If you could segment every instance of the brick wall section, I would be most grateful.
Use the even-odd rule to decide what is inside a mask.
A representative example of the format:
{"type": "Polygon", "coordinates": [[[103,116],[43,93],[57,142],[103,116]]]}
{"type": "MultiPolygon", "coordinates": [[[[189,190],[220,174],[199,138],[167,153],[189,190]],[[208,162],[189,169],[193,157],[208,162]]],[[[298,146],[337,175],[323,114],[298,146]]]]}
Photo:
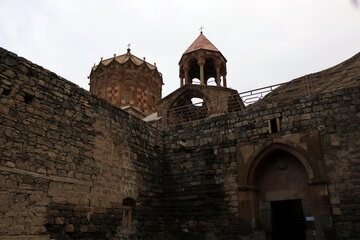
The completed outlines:
{"type": "Polygon", "coordinates": [[[161,132],[62,78],[12,53],[0,48],[0,224],[0,238],[11,239],[16,236],[27,236],[34,239],[112,239],[116,235],[144,239],[156,236],[153,232],[160,232],[160,223],[156,220],[161,197],[162,151],[162,136],[161,132]],[[120,234],[121,206],[123,199],[128,197],[133,198],[137,203],[134,213],[134,226],[131,233],[120,234]]]}
{"type": "MultiPolygon", "coordinates": [[[[295,141],[301,138],[303,134],[311,132],[319,132],[324,159],[318,159],[317,165],[325,165],[328,186],[330,207],[337,239],[352,239],[360,237],[360,190],[359,186],[360,176],[359,166],[360,160],[360,87],[355,87],[281,103],[250,107],[244,111],[167,128],[164,132],[165,156],[167,160],[165,199],[168,235],[173,239],[235,239],[248,234],[249,226],[239,220],[237,211],[238,205],[238,188],[236,150],[237,144],[253,142],[258,145],[276,138],[287,138],[295,141]],[[277,117],[281,117],[281,129],[280,133],[268,134],[268,120],[277,117]]],[[[324,232],[330,236],[334,237],[331,232],[324,232]]]]}

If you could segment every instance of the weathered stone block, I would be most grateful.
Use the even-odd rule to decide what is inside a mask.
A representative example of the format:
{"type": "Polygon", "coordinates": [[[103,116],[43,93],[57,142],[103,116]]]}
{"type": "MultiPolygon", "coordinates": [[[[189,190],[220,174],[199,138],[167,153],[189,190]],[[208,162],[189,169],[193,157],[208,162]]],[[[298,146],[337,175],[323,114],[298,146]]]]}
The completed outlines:
{"type": "Polygon", "coordinates": [[[65,231],[68,232],[74,232],[75,230],[75,228],[73,224],[69,224],[65,226],[65,231]]]}
{"type": "Polygon", "coordinates": [[[16,164],[15,163],[10,161],[6,161],[5,164],[5,166],[12,168],[16,167],[16,164]]]}
{"type": "Polygon", "coordinates": [[[51,182],[50,181],[49,188],[48,192],[49,196],[57,196],[62,195],[63,188],[63,184],[60,182],[53,182],[55,181],[51,182]]]}

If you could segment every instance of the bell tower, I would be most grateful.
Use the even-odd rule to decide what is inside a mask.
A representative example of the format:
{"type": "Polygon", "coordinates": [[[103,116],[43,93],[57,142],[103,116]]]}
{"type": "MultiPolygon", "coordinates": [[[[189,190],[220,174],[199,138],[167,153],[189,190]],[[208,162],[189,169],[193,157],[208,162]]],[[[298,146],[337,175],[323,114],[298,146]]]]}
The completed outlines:
{"type": "Polygon", "coordinates": [[[181,58],[179,63],[179,67],[180,87],[186,84],[194,84],[207,85],[211,84],[211,80],[213,80],[217,87],[227,87],[226,80],[226,64],[227,60],[225,58],[221,53],[204,35],[202,30],[200,34],[197,38],[184,53],[181,58]]]}
{"type": "Polygon", "coordinates": [[[162,119],[164,125],[170,125],[217,116],[231,112],[244,110],[245,107],[237,91],[227,87],[226,74],[227,76],[226,65],[227,61],[220,51],[207,39],[201,31],[199,36],[195,40],[187,49],[181,57],[179,65],[180,88],[160,100],[157,104],[158,112],[162,119]]]}

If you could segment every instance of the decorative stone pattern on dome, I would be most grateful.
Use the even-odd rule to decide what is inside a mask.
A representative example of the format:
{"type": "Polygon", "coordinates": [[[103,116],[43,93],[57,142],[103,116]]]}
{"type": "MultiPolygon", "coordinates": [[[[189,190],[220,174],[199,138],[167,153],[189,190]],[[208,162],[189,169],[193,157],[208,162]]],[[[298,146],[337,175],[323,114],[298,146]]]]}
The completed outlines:
{"type": "Polygon", "coordinates": [[[158,72],[157,67],[145,61],[145,59],[141,59],[130,53],[130,48],[127,53],[122,55],[116,56],[112,58],[101,60],[99,64],[93,67],[90,74],[90,92],[105,99],[120,108],[131,109],[131,113],[143,113],[134,115],[138,117],[148,115],[156,111],[156,104],[161,98],[162,84],[163,86],[162,76],[160,72],[158,72]]]}

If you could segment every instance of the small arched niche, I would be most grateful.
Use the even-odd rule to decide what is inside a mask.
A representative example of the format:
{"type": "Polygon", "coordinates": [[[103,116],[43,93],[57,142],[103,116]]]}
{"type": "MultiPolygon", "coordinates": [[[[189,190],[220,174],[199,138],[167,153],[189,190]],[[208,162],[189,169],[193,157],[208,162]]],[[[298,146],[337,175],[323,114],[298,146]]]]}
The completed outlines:
{"type": "Polygon", "coordinates": [[[127,197],[128,198],[124,198],[122,204],[122,217],[121,228],[121,232],[129,232],[133,230],[134,230],[135,216],[136,202],[133,198],[127,197]]]}

